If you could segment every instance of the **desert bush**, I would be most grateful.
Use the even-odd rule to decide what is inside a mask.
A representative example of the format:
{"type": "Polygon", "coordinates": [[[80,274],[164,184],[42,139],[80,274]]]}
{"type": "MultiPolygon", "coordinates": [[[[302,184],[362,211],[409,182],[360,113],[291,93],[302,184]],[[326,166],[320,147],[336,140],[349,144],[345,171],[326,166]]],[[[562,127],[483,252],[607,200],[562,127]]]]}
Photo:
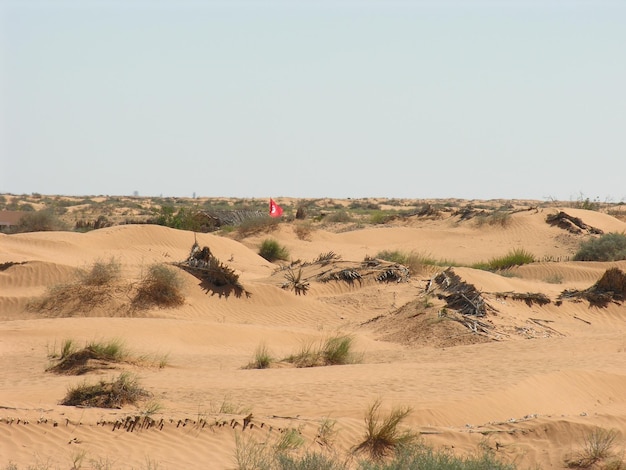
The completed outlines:
{"type": "Polygon", "coordinates": [[[268,261],[273,262],[279,260],[289,260],[289,253],[288,249],[284,246],[279,244],[277,240],[271,239],[265,239],[261,244],[259,251],[259,255],[268,261]]]}
{"type": "Polygon", "coordinates": [[[574,261],[614,261],[626,259],[626,234],[622,233],[608,233],[581,243],[578,251],[574,256],[574,261]]]}
{"type": "Polygon", "coordinates": [[[42,231],[62,231],[68,229],[67,225],[59,218],[55,214],[52,210],[46,209],[38,211],[26,213],[12,230],[13,233],[39,232],[42,231]]]}
{"type": "Polygon", "coordinates": [[[356,453],[363,452],[370,456],[374,460],[379,461],[393,452],[416,441],[417,435],[410,430],[400,431],[399,426],[412,411],[410,407],[395,407],[386,417],[382,417],[380,411],[381,402],[378,398],[368,409],[365,416],[366,432],[363,441],[354,447],[353,451],[356,453]]]}
{"type": "Polygon", "coordinates": [[[395,216],[395,214],[390,214],[390,213],[378,210],[370,214],[369,221],[372,224],[376,225],[385,224],[392,220],[395,216]]]}
{"type": "Polygon", "coordinates": [[[66,396],[61,403],[62,405],[73,406],[89,406],[103,408],[120,408],[127,404],[134,404],[146,397],[150,394],[140,387],[136,377],[126,372],[119,375],[115,380],[108,382],[101,380],[94,384],[90,384],[84,383],[75,387],[70,388],[66,396]]]}
{"type": "Polygon", "coordinates": [[[275,230],[280,222],[280,218],[275,218],[268,216],[262,216],[260,217],[255,217],[247,218],[240,223],[237,227],[237,234],[241,239],[252,235],[271,232],[275,230]]]}
{"type": "Polygon", "coordinates": [[[184,297],[182,293],[182,281],[177,271],[163,264],[154,264],[148,268],[147,272],[140,282],[135,296],[132,302],[135,307],[142,308],[148,308],[152,306],[168,307],[172,307],[180,305],[184,303],[184,297]]]}
{"type": "Polygon", "coordinates": [[[293,228],[294,232],[299,240],[307,241],[311,239],[311,234],[314,229],[310,223],[306,222],[301,222],[295,224],[293,228]]]}
{"type": "Polygon", "coordinates": [[[486,263],[477,263],[472,266],[476,269],[480,269],[492,271],[504,270],[515,266],[519,266],[535,262],[535,257],[529,252],[522,248],[518,248],[510,251],[507,255],[497,258],[493,258],[486,263]]]}
{"type": "Polygon", "coordinates": [[[96,260],[88,271],[81,272],[80,276],[81,284],[89,286],[103,286],[108,285],[120,279],[121,275],[121,264],[113,258],[112,258],[107,262],[96,260]]]}
{"type": "Polygon", "coordinates": [[[497,210],[489,214],[482,214],[475,217],[475,222],[478,227],[480,227],[484,225],[505,227],[509,225],[511,220],[511,213],[507,211],[503,210],[497,210]]]}

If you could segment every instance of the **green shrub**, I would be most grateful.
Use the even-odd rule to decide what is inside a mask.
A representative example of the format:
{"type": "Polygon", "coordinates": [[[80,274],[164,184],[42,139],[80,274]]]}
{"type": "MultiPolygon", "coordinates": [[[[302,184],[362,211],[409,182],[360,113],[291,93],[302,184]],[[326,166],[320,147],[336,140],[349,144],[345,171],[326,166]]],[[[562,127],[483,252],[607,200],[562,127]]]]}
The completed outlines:
{"type": "Polygon", "coordinates": [[[148,308],[152,306],[169,307],[177,306],[184,303],[184,297],[181,291],[182,287],[182,281],[178,273],[169,267],[163,264],[155,264],[150,266],[146,274],[140,282],[137,292],[133,300],[133,306],[141,308],[148,308]]]}
{"type": "Polygon", "coordinates": [[[614,261],[626,259],[626,235],[623,233],[608,233],[581,243],[579,250],[575,255],[573,259],[576,261],[614,261]]]}
{"type": "Polygon", "coordinates": [[[26,213],[12,230],[13,233],[39,232],[42,231],[61,231],[69,229],[67,226],[62,220],[58,218],[52,210],[46,209],[38,211],[26,213]]]}
{"type": "Polygon", "coordinates": [[[387,223],[394,218],[394,215],[387,212],[381,211],[376,211],[370,214],[369,222],[374,225],[381,224],[385,224],[387,223]]]}
{"type": "Polygon", "coordinates": [[[277,240],[271,239],[265,239],[262,243],[259,250],[259,255],[268,261],[273,262],[279,260],[285,260],[285,261],[289,259],[289,253],[286,247],[279,244],[277,240]]]}

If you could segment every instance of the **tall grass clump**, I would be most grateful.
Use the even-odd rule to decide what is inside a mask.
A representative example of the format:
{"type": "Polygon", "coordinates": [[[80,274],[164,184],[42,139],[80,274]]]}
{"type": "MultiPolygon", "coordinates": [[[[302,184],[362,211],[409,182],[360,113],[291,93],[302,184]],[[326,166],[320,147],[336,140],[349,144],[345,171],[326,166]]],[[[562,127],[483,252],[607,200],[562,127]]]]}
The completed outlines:
{"type": "Polygon", "coordinates": [[[182,280],[177,271],[163,264],[155,264],[150,266],[140,282],[135,296],[133,300],[133,306],[141,308],[148,308],[152,306],[167,307],[172,307],[180,305],[184,303],[184,297],[182,293],[182,280]]]}
{"type": "Polygon", "coordinates": [[[481,269],[491,271],[505,270],[515,266],[519,266],[535,262],[536,260],[533,254],[522,248],[519,248],[512,250],[505,256],[497,258],[493,258],[486,263],[478,263],[472,266],[477,269],[481,269]]]}
{"type": "Polygon", "coordinates": [[[578,251],[574,256],[574,261],[614,261],[626,259],[626,234],[622,233],[608,233],[581,243],[578,251]]]}
{"type": "Polygon", "coordinates": [[[402,431],[399,427],[400,425],[412,411],[410,407],[399,407],[393,408],[389,414],[383,417],[380,410],[381,402],[378,398],[368,409],[365,416],[366,431],[363,441],[354,447],[353,451],[356,453],[365,453],[375,461],[379,461],[386,457],[391,453],[396,451],[415,442],[418,436],[413,432],[409,430],[402,431]]]}
{"type": "Polygon", "coordinates": [[[289,259],[289,253],[288,249],[284,246],[279,244],[277,240],[273,239],[265,239],[261,244],[258,254],[268,261],[273,262],[279,260],[283,260],[285,261],[289,259]]]}
{"type": "Polygon", "coordinates": [[[341,335],[328,338],[324,343],[322,350],[323,360],[326,365],[343,365],[353,363],[354,359],[353,348],[353,337],[341,335]]]}

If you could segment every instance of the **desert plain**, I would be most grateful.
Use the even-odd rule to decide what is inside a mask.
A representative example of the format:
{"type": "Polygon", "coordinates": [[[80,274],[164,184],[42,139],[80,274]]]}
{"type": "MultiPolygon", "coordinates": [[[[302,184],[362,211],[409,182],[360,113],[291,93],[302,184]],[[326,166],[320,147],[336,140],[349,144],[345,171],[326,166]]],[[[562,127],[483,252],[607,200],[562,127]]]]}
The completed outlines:
{"type": "MultiPolygon", "coordinates": [[[[576,459],[595,430],[608,430],[615,438],[612,452],[619,457],[626,446],[626,307],[618,300],[595,306],[584,298],[562,297],[563,292],[589,290],[610,267],[626,271],[626,261],[573,261],[581,242],[600,235],[586,229],[575,233],[545,221],[549,215],[562,212],[605,234],[626,232],[625,220],[605,210],[591,210],[556,201],[403,201],[401,214],[371,222],[348,200],[320,200],[308,208],[310,214],[295,219],[296,198],[275,198],[287,212],[270,230],[241,235],[237,229],[200,233],[147,223],[117,224],[91,231],[43,231],[0,235],[0,468],[237,469],[237,445],[273,443],[288,431],[300,435],[295,452],[324,452],[355,467],[362,456],[351,452],[364,438],[366,409],[378,401],[383,414],[401,406],[412,410],[401,424],[429,446],[465,456],[486,450],[521,469],[563,469],[576,459]],[[76,271],[113,258],[121,268],[121,281],[108,297],[82,306],[71,298],[53,308],[33,308],[52,288],[76,281],[76,271]],[[70,339],[77,344],[116,339],[137,357],[162,359],[114,363],[76,376],[48,371],[64,341],[70,339]],[[114,408],[61,405],[70,388],[121,374],[131,372],[150,395],[136,404],[114,408]],[[129,290],[155,262],[170,265],[182,279],[183,304],[175,307],[128,308],[129,290]],[[174,264],[188,258],[195,241],[237,274],[244,292],[214,288],[174,264]],[[284,358],[338,336],[351,337],[354,360],[348,364],[296,368],[284,358]],[[458,312],[447,301],[446,284],[452,273],[477,293],[485,310],[480,316],[458,312]],[[413,254],[425,261],[403,278],[386,278],[373,269],[377,255],[385,251],[413,254]],[[531,253],[535,262],[496,271],[476,266],[518,249],[531,253]],[[271,262],[259,255],[259,246],[270,237],[288,250],[289,260],[271,262]],[[269,368],[248,367],[262,346],[272,358],[269,368]],[[289,273],[300,273],[308,289],[295,292],[286,280],[289,273]],[[360,273],[356,279],[322,277],[347,271],[360,273]],[[344,207],[347,217],[333,220],[331,207],[344,207]],[[491,224],[487,218],[497,212],[506,216],[491,224]],[[131,428],[127,420],[137,417],[140,423],[131,428]],[[332,252],[327,264],[318,261],[332,252]]],[[[385,215],[399,207],[381,198],[371,202],[385,215]]]]}

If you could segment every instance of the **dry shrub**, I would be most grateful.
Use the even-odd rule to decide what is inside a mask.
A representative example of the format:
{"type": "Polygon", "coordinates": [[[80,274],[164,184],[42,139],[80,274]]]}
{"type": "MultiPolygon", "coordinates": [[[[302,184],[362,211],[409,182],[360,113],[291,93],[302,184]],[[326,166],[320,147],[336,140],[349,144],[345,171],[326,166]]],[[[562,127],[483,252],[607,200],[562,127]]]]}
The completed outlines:
{"type": "Polygon", "coordinates": [[[184,304],[184,297],[181,291],[182,287],[182,281],[178,273],[164,264],[155,264],[150,266],[146,274],[140,282],[136,295],[133,300],[133,305],[138,308],[149,308],[153,306],[166,307],[172,307],[184,304]]]}
{"type": "Polygon", "coordinates": [[[293,228],[294,232],[298,239],[305,241],[311,241],[311,234],[314,229],[310,223],[306,222],[302,222],[300,223],[296,223],[293,228]]]}
{"type": "Polygon", "coordinates": [[[127,404],[135,404],[140,400],[151,395],[139,386],[137,378],[129,373],[124,372],[118,376],[118,378],[109,382],[102,380],[94,384],[87,384],[86,382],[80,385],[69,389],[67,394],[61,404],[71,406],[87,406],[103,408],[120,408],[127,404]]]}
{"type": "Polygon", "coordinates": [[[567,459],[565,463],[570,468],[588,468],[593,466],[598,462],[612,456],[612,449],[615,443],[617,436],[617,431],[613,430],[608,430],[604,428],[597,427],[584,436],[584,448],[575,458],[567,459]]]}
{"type": "Polygon", "coordinates": [[[81,273],[80,276],[81,280],[81,284],[88,286],[102,286],[109,285],[120,279],[121,275],[121,264],[113,258],[112,258],[107,262],[96,260],[89,270],[81,273]]]}
{"type": "Polygon", "coordinates": [[[237,234],[239,238],[242,238],[263,233],[268,233],[273,231],[278,227],[279,219],[268,216],[263,216],[261,217],[254,217],[243,220],[237,228],[237,234]]]}

